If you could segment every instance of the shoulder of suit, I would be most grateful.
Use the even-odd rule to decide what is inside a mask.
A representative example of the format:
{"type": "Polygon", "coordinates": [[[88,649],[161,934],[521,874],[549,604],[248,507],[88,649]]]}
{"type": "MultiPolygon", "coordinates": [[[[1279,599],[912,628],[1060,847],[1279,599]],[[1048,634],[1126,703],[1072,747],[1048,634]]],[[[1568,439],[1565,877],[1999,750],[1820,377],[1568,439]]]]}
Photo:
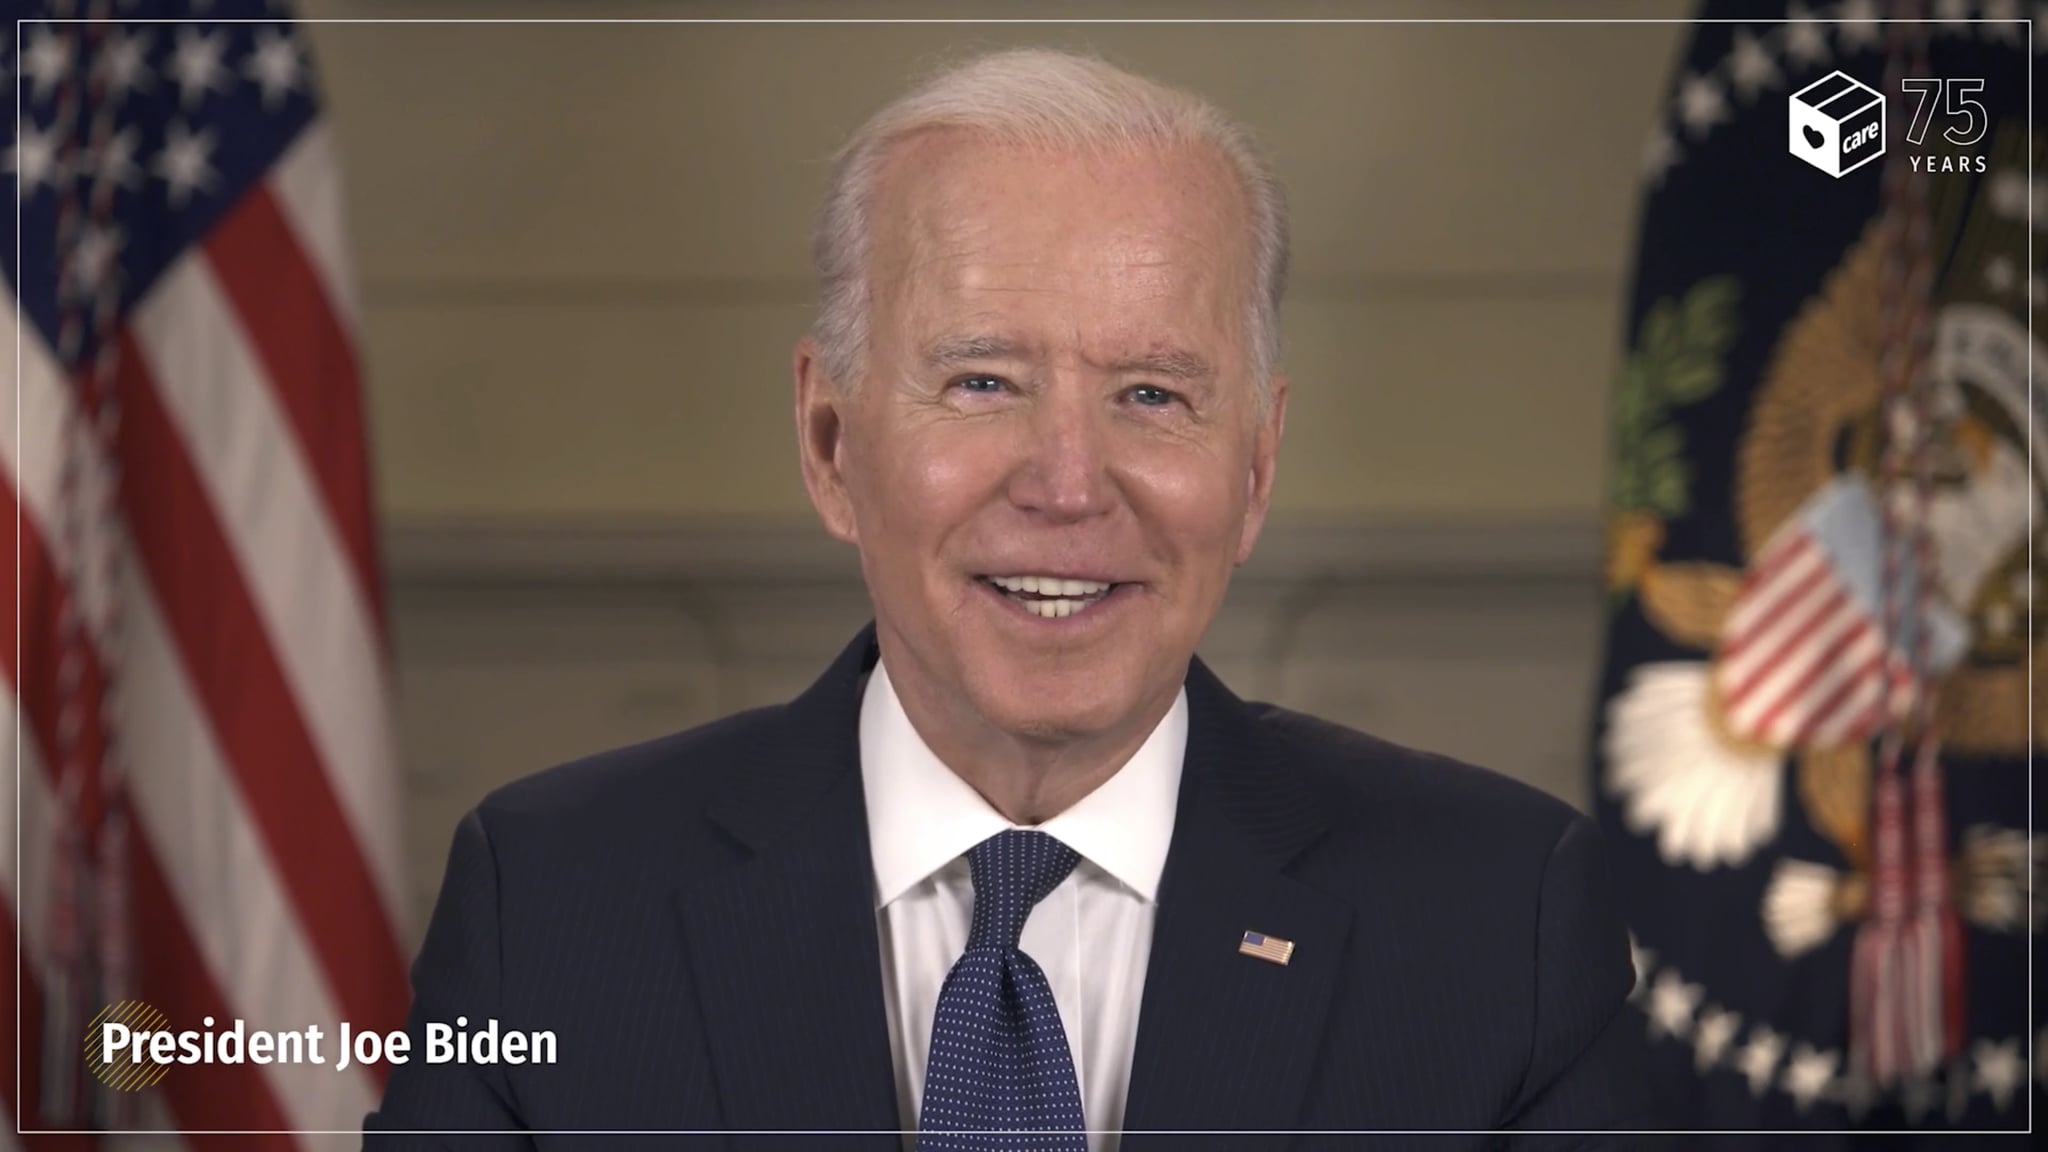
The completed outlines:
{"type": "Polygon", "coordinates": [[[1443,755],[1406,746],[1320,718],[1268,704],[1250,704],[1284,770],[1305,772],[1317,778],[1319,791],[1347,816],[1380,829],[1401,829],[1421,840],[1440,835],[1458,843],[1504,835],[1552,844],[1581,813],[1566,801],[1503,773],[1443,755]]]}
{"type": "Polygon", "coordinates": [[[585,825],[624,831],[654,820],[671,832],[701,810],[749,752],[775,736],[787,706],[776,705],[741,712],[683,731],[590,755],[533,773],[495,789],[477,806],[487,825],[542,820],[552,825],[585,825]]]}

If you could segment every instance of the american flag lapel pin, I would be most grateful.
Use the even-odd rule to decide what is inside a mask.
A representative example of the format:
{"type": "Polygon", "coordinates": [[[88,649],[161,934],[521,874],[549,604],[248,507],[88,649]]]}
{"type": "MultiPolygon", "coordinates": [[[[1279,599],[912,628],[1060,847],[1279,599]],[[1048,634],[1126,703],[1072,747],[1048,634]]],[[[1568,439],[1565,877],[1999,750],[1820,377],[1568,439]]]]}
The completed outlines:
{"type": "Polygon", "coordinates": [[[1295,948],[1294,942],[1247,930],[1243,935],[1238,950],[1240,954],[1262,959],[1282,966],[1288,965],[1295,948]]]}

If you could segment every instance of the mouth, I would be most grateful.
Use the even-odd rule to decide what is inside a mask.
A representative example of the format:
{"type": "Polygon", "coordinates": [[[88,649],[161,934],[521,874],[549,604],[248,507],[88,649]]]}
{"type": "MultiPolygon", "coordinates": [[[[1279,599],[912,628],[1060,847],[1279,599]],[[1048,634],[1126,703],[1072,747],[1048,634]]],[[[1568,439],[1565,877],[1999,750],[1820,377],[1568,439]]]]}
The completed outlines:
{"type": "Polygon", "coordinates": [[[980,583],[1038,618],[1053,620],[1083,615],[1121,591],[1136,586],[1126,582],[1114,582],[1049,575],[1028,574],[978,577],[980,583]]]}

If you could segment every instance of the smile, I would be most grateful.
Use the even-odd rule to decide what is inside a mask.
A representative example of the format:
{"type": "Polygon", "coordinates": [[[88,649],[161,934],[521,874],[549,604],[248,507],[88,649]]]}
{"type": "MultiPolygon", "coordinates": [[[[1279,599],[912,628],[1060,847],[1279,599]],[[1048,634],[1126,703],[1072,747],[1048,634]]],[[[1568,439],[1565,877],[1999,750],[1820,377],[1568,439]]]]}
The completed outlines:
{"type": "Polygon", "coordinates": [[[1020,576],[987,576],[980,579],[1040,618],[1055,619],[1078,615],[1101,601],[1120,585],[1113,583],[1053,576],[1024,575],[1020,576]]]}

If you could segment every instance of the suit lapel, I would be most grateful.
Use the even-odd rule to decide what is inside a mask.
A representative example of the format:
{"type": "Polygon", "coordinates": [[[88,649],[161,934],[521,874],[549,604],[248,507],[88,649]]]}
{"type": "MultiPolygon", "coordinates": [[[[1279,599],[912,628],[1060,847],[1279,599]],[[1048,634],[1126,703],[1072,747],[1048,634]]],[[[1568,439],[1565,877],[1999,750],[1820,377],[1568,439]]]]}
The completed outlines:
{"type": "MultiPolygon", "coordinates": [[[[736,784],[711,817],[752,854],[744,863],[680,892],[679,905],[726,1126],[733,1129],[894,1131],[901,1126],[883,1001],[869,849],[859,766],[857,724],[861,676],[872,663],[872,634],[865,631],[815,686],[788,706],[781,738],[752,763],[731,765],[736,784]]],[[[897,1136],[846,1137],[844,1147],[893,1152],[901,1147],[897,1136]]]]}
{"type": "MultiPolygon", "coordinates": [[[[680,891],[678,902],[726,1127],[745,1130],[893,1132],[901,1127],[887,1029],[858,750],[859,687],[875,656],[871,630],[862,633],[818,683],[787,707],[780,740],[761,749],[756,763],[734,765],[735,784],[710,815],[749,855],[743,863],[680,891]]],[[[1350,909],[1289,877],[1286,867],[1322,834],[1326,803],[1311,780],[1276,763],[1252,711],[1196,660],[1189,673],[1190,730],[1175,830],[1162,882],[1123,1127],[1132,1132],[1284,1130],[1293,1127],[1318,1053],[1322,1023],[1352,928],[1350,909]],[[1294,953],[1285,967],[1238,953],[1246,930],[1293,941],[1294,953]]],[[[901,1141],[893,1135],[844,1138],[846,1147],[895,1152],[901,1141]]],[[[1172,1137],[1129,1136],[1125,1149],[1171,1146],[1172,1137]]],[[[1256,1137],[1239,1139],[1232,1147],[1279,1146],[1256,1137]]]]}
{"type": "MultiPolygon", "coordinates": [[[[1285,1130],[1294,1127],[1318,1050],[1326,1009],[1340,970],[1352,923],[1349,908],[1287,876],[1286,866],[1322,834],[1324,806],[1312,781],[1272,760],[1256,716],[1197,661],[1189,674],[1190,731],[1176,825],[1162,882],[1125,1115],[1125,1129],[1132,1132],[1285,1130]],[[1238,953],[1247,930],[1294,942],[1296,948],[1285,966],[1238,953]]],[[[1171,1136],[1129,1136],[1124,1148],[1170,1147],[1171,1136]]],[[[1279,1146],[1284,1139],[1239,1138],[1231,1147],[1279,1146]]]]}

